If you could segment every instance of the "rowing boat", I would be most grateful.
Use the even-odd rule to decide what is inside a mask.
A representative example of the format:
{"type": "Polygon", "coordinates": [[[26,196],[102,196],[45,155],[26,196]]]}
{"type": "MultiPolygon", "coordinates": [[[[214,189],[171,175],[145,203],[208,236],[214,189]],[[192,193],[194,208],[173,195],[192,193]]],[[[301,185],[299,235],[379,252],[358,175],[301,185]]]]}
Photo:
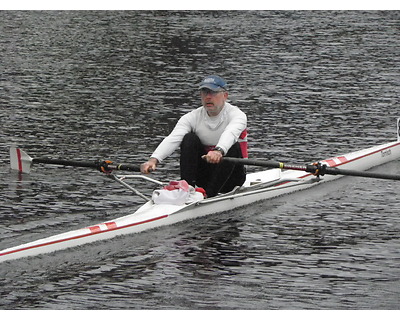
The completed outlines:
{"type": "MultiPolygon", "coordinates": [[[[186,220],[192,219],[245,206],[252,203],[276,197],[313,187],[346,175],[351,175],[400,180],[400,175],[378,174],[364,171],[371,168],[400,158],[400,136],[398,132],[398,140],[320,161],[318,165],[298,166],[285,165],[281,163],[259,162],[248,160],[248,164],[261,165],[273,168],[267,170],[249,173],[243,186],[230,192],[210,198],[194,200],[188,203],[178,204],[155,203],[153,199],[147,197],[139,192],[125,181],[131,179],[144,179],[160,185],[165,185],[161,182],[141,175],[116,175],[109,172],[109,176],[148,201],[133,213],[119,218],[80,229],[41,239],[0,251],[0,262],[43,254],[78,246],[96,241],[103,240],[173,224],[186,220]],[[323,175],[317,171],[323,167],[327,173],[323,175]]],[[[11,166],[20,170],[30,162],[52,163],[47,160],[33,159],[20,149],[15,148],[12,152],[11,159],[11,166]]],[[[55,164],[68,165],[68,163],[60,163],[54,162],[55,164]]],[[[83,166],[90,167],[86,162],[83,166]]],[[[111,168],[117,169],[118,165],[111,168]]]]}

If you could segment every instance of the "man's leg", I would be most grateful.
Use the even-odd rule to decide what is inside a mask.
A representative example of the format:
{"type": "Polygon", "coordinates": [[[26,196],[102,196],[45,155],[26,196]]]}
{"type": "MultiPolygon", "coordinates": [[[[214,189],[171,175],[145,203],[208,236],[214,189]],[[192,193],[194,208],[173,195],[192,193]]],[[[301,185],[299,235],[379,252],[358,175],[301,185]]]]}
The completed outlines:
{"type": "MultiPolygon", "coordinates": [[[[232,190],[237,186],[241,186],[245,181],[246,177],[246,173],[244,165],[240,164],[236,164],[229,162],[222,162],[214,166],[213,173],[209,182],[206,189],[207,194],[209,197],[214,196],[221,192],[223,193],[228,192],[232,190]]],[[[242,158],[242,154],[239,143],[235,143],[228,151],[226,155],[227,157],[231,157],[242,158]]]]}
{"type": "Polygon", "coordinates": [[[189,184],[193,186],[198,185],[199,187],[198,180],[199,167],[202,167],[204,160],[201,159],[201,156],[205,154],[204,148],[200,140],[196,134],[192,133],[189,133],[185,135],[181,144],[180,168],[181,178],[182,180],[186,180],[189,184]]]}

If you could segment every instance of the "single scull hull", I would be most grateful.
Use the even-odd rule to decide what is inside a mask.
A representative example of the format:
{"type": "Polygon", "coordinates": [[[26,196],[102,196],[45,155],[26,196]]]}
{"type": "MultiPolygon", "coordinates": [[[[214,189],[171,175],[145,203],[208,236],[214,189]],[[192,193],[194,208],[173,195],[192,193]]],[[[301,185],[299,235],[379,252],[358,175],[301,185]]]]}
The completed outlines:
{"type": "MultiPolygon", "coordinates": [[[[229,210],[250,204],[259,201],[276,197],[315,186],[321,183],[337,179],[342,176],[326,175],[321,179],[305,172],[290,170],[272,169],[249,174],[243,187],[236,191],[216,197],[185,205],[172,205],[162,204],[156,205],[149,201],[139,208],[135,213],[96,225],[42,239],[0,251],[0,262],[57,251],[96,241],[108,239],[122,235],[141,232],[150,229],[229,210]]],[[[340,156],[322,161],[329,166],[352,170],[366,170],[393,160],[400,158],[400,142],[396,141],[340,156]]]]}

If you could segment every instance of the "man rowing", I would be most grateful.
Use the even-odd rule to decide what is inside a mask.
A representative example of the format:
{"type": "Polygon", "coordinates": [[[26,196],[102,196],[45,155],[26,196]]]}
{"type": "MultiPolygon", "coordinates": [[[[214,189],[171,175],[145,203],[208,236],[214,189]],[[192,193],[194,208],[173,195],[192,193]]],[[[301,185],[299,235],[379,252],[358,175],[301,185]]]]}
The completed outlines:
{"type": "Polygon", "coordinates": [[[219,76],[212,75],[205,78],[201,83],[199,87],[202,106],[186,114],[180,118],[172,132],[163,140],[153,153],[148,161],[141,165],[141,172],[146,174],[155,170],[158,164],[180,147],[180,169],[181,179],[187,181],[191,186],[204,188],[208,197],[231,191],[237,186],[241,186],[246,178],[245,165],[222,161],[224,156],[240,158],[247,157],[246,129],[247,125],[247,117],[239,108],[227,102],[228,97],[227,82],[219,76]]]}

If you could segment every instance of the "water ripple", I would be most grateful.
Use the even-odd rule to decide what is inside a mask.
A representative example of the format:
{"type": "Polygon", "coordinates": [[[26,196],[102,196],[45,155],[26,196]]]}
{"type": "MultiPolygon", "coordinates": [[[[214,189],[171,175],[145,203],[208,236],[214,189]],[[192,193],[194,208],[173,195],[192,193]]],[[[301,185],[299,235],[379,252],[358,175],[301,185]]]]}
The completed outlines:
{"type": "MultiPolygon", "coordinates": [[[[146,11],[2,11],[0,15],[2,73],[0,77],[0,101],[2,133],[0,137],[0,215],[0,248],[107,220],[130,213],[141,201],[99,174],[88,170],[36,166],[30,175],[17,175],[8,169],[8,146],[13,143],[23,147],[34,157],[56,157],[83,160],[109,159],[121,162],[141,163],[171,130],[180,116],[199,105],[197,84],[205,74],[216,73],[223,75],[231,86],[230,99],[247,113],[249,121],[249,144],[251,157],[305,163],[395,139],[399,83],[398,71],[400,43],[398,11],[204,11],[200,12],[146,11]]],[[[398,266],[400,251],[397,182],[345,178],[329,185],[214,216],[136,235],[132,235],[47,255],[2,264],[0,271],[0,305],[2,309],[397,309],[400,290],[398,266]]],[[[153,175],[161,181],[178,176],[178,156],[177,152],[153,175]]],[[[398,161],[376,169],[381,172],[400,172],[398,161]]],[[[152,186],[140,184],[139,188],[148,194],[152,186]]]]}

